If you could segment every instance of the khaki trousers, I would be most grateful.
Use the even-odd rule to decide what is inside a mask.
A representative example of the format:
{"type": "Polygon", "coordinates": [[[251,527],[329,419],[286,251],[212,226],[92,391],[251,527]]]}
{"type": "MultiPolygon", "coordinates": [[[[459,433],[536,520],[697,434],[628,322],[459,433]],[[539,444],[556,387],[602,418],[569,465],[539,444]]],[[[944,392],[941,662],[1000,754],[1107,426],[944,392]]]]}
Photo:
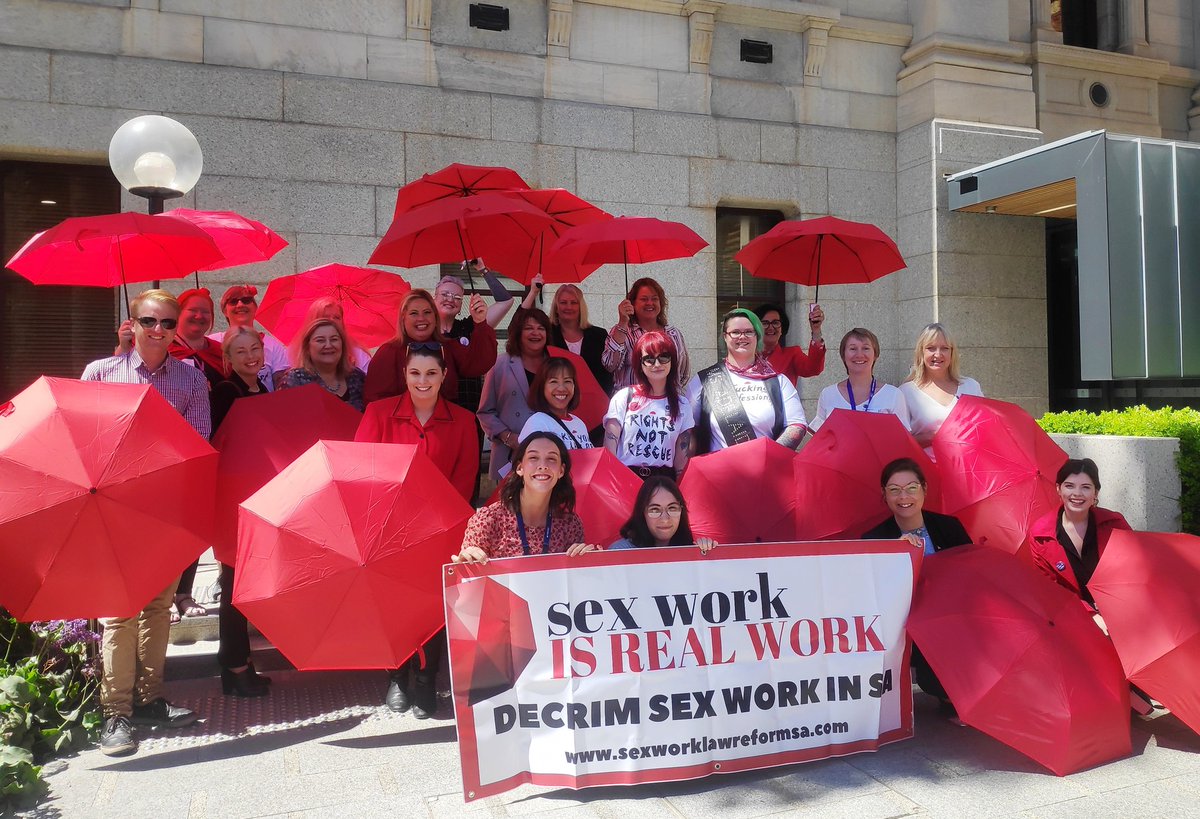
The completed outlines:
{"type": "Polygon", "coordinates": [[[176,578],[137,615],[127,618],[102,618],[100,622],[103,628],[102,643],[103,673],[100,690],[100,699],[104,716],[131,716],[134,703],[142,706],[162,696],[163,673],[170,630],[170,610],[178,584],[176,578]]]}

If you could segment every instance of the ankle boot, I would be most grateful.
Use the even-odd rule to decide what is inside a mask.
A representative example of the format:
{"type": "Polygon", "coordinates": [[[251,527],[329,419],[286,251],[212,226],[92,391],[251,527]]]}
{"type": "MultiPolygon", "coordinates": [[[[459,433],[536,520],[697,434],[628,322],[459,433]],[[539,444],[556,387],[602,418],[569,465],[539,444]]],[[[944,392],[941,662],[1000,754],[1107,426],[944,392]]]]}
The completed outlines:
{"type": "Polygon", "coordinates": [[[223,694],[228,695],[234,695],[238,697],[260,697],[269,694],[266,686],[259,683],[256,678],[252,669],[248,668],[236,672],[222,668],[221,675],[223,694]]]}
{"type": "Polygon", "coordinates": [[[413,683],[411,687],[412,715],[418,719],[427,719],[433,716],[437,709],[437,693],[433,675],[423,672],[418,672],[413,675],[413,683]]]}
{"type": "Polygon", "coordinates": [[[410,702],[407,689],[409,680],[409,676],[407,664],[402,668],[391,672],[389,676],[389,683],[385,698],[385,705],[391,710],[398,713],[402,713],[408,710],[410,706],[410,702]]]}

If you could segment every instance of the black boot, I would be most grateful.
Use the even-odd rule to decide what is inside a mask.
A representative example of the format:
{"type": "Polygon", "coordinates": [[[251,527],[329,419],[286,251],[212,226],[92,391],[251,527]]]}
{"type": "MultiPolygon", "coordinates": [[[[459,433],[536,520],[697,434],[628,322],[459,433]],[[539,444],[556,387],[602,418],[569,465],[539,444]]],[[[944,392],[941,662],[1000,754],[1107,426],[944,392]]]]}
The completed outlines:
{"type": "Polygon", "coordinates": [[[222,668],[221,675],[223,694],[228,695],[234,695],[238,697],[258,697],[265,696],[269,693],[266,686],[258,682],[252,668],[247,668],[237,672],[222,668]]]}
{"type": "Polygon", "coordinates": [[[419,671],[413,674],[413,684],[411,688],[412,710],[413,716],[418,719],[427,719],[433,716],[437,709],[437,694],[434,676],[426,671],[419,671]]]}
{"type": "Polygon", "coordinates": [[[385,699],[385,705],[391,710],[398,713],[403,713],[409,709],[410,703],[407,690],[409,678],[407,663],[402,668],[391,672],[389,676],[389,683],[385,699]]]}

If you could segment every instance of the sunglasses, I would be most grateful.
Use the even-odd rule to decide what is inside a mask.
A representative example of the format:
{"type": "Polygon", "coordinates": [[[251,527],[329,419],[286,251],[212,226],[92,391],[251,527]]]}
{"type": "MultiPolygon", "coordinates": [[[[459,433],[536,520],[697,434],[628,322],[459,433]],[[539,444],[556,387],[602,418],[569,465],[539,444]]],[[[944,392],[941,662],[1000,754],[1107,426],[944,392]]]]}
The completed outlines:
{"type": "Polygon", "coordinates": [[[657,356],[647,355],[642,357],[641,362],[644,366],[653,366],[658,364],[669,365],[672,361],[671,355],[667,354],[661,354],[657,356]]]}
{"type": "Polygon", "coordinates": [[[151,329],[160,324],[162,328],[166,330],[173,330],[177,328],[178,320],[173,318],[164,318],[160,319],[148,316],[135,318],[136,322],[146,329],[151,329]]]}
{"type": "Polygon", "coordinates": [[[408,344],[408,350],[413,351],[442,352],[442,344],[435,342],[413,342],[408,344]]]}
{"type": "Polygon", "coordinates": [[[233,304],[234,305],[249,305],[257,303],[255,297],[251,296],[245,296],[241,297],[229,298],[225,303],[227,305],[233,304]]]}

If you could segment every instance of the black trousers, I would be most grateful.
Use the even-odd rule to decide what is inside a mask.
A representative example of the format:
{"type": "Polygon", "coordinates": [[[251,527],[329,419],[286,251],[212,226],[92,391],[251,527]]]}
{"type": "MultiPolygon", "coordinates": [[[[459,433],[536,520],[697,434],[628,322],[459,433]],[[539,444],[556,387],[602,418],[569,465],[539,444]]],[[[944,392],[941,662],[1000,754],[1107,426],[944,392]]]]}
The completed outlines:
{"type": "Polygon", "coordinates": [[[185,595],[192,596],[194,581],[198,568],[198,560],[194,562],[182,572],[176,591],[176,595],[185,595]]]}
{"type": "Polygon", "coordinates": [[[926,693],[944,701],[950,701],[947,693],[927,661],[915,643],[912,645],[911,662],[917,684],[926,693]]]}
{"type": "Polygon", "coordinates": [[[232,603],[235,576],[234,568],[222,563],[220,571],[221,594],[219,612],[219,645],[217,659],[222,669],[240,668],[248,664],[250,657],[250,644],[247,618],[232,603]]]}

